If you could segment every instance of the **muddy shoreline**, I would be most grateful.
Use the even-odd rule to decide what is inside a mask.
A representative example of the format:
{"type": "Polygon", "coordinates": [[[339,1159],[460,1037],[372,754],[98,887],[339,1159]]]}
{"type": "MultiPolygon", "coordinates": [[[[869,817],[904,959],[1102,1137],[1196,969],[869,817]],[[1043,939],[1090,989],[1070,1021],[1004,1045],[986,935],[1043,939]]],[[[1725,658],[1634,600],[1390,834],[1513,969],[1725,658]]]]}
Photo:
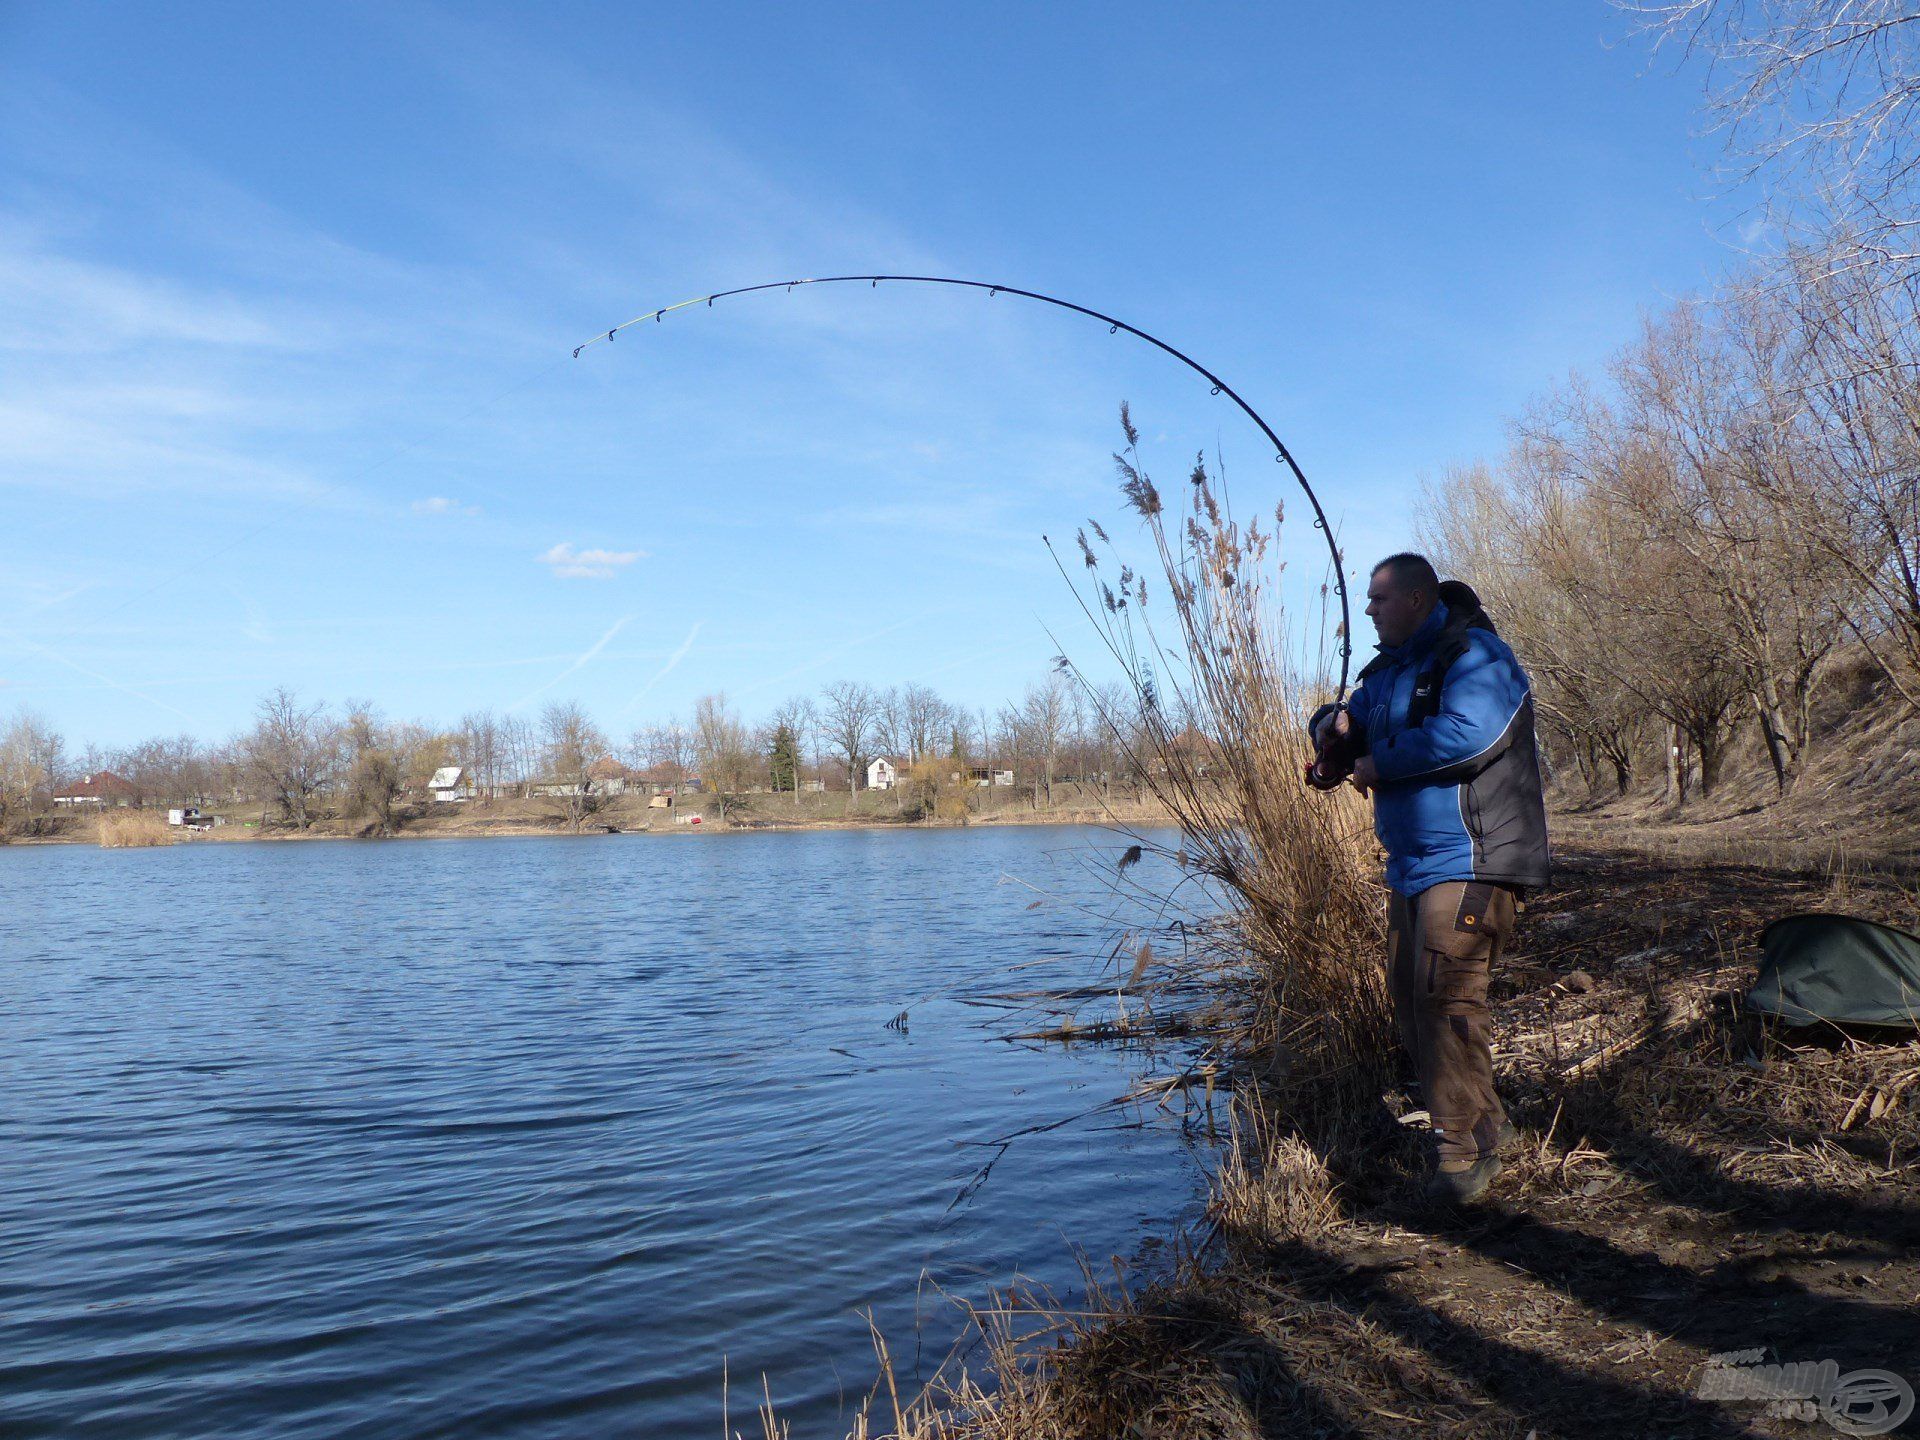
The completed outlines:
{"type": "MultiPolygon", "coordinates": [[[[1166,813],[1152,806],[1117,805],[1109,809],[1085,807],[1027,810],[1011,808],[961,820],[893,818],[882,816],[788,818],[755,813],[724,819],[704,818],[700,824],[646,824],[643,812],[618,816],[611,822],[597,817],[576,831],[559,819],[475,815],[410,817],[389,835],[371,833],[328,819],[306,829],[235,821],[199,832],[172,831],[162,845],[302,842],[332,840],[440,840],[506,838],[576,838],[621,835],[668,836],[854,830],[942,830],[1020,826],[1159,826],[1173,823],[1166,813]]],[[[92,816],[62,817],[61,834],[15,836],[0,846],[99,845],[92,816]]]]}

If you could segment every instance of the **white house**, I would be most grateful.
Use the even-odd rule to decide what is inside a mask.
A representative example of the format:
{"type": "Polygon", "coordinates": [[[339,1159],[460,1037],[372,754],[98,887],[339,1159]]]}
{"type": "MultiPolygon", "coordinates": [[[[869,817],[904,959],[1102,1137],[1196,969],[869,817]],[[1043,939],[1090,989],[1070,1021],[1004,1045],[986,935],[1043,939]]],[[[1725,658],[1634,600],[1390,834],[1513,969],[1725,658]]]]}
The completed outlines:
{"type": "Polygon", "coordinates": [[[867,769],[867,788],[881,790],[893,788],[897,780],[897,772],[894,763],[885,757],[872,760],[867,769]]]}
{"type": "Polygon", "coordinates": [[[433,802],[450,803],[474,798],[475,788],[463,768],[458,766],[443,766],[435,771],[428,783],[428,791],[433,802]]]}

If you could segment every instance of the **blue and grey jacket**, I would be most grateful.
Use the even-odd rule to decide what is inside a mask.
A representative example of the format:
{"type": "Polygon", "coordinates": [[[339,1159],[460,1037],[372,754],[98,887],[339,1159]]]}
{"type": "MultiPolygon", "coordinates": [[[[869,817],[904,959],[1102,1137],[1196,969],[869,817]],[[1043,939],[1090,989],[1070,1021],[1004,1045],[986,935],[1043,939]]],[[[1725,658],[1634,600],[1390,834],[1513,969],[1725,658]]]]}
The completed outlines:
{"type": "Polygon", "coordinates": [[[1364,669],[1348,703],[1363,753],[1371,754],[1380,781],[1374,792],[1375,831],[1388,853],[1387,882],[1392,889],[1409,897],[1443,881],[1490,881],[1526,888],[1544,887],[1549,877],[1549,857],[1530,683],[1510,648],[1499,638],[1470,587],[1447,581],[1433,612],[1410,641],[1381,651],[1364,669]]]}

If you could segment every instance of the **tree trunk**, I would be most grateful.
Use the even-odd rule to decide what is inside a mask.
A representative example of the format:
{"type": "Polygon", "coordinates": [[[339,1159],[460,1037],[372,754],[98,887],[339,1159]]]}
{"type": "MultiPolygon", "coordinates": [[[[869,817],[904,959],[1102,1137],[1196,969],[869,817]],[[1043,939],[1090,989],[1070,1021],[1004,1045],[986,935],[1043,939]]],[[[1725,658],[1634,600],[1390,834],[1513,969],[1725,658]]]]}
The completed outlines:
{"type": "Polygon", "coordinates": [[[1596,788],[1596,778],[1590,756],[1590,742],[1583,737],[1575,737],[1571,748],[1575,769],[1584,787],[1590,797],[1596,788]]]}
{"type": "Polygon", "coordinates": [[[1784,795],[1789,791],[1800,769],[1804,746],[1804,736],[1797,737],[1788,733],[1790,727],[1784,722],[1783,707],[1777,697],[1777,686],[1768,678],[1749,688],[1749,697],[1755,710],[1776,782],[1777,794],[1784,795]]]}
{"type": "Polygon", "coordinates": [[[1695,732],[1690,737],[1698,758],[1699,774],[1699,792],[1702,799],[1710,798],[1720,781],[1725,758],[1725,741],[1714,728],[1695,732]]]}

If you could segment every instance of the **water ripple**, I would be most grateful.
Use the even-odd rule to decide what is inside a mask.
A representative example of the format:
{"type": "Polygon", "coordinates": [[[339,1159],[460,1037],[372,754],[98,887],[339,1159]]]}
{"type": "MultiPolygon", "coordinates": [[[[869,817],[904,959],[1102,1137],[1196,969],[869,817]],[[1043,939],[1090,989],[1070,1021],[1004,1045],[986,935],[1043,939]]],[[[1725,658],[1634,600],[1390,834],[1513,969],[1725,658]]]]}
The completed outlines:
{"type": "Polygon", "coordinates": [[[926,1353],[941,1353],[954,1316],[918,1300],[922,1277],[975,1296],[1019,1270],[1059,1285],[1074,1277],[1068,1235],[1102,1252],[1132,1248],[1144,1218],[1182,1210],[1194,1184],[1176,1137],[1157,1130],[1039,1135],[1012,1150],[972,1205],[946,1210],[980,1159],[973,1142],[1072,1113],[1126,1086],[1122,1057],[997,1046],[954,995],[1004,987],[1010,965],[1093,953],[1105,936],[1085,918],[1025,909],[1033,891],[996,882],[1007,872],[1073,899],[1099,901],[1071,848],[1104,840],[1097,832],[1006,830],[419,844],[196,845],[139,853],[48,847],[0,852],[0,923],[7,989],[0,1015],[0,1137],[9,1167],[0,1195],[0,1432],[10,1437],[654,1436],[717,1429],[723,1355],[742,1394],[763,1370],[798,1434],[832,1434],[872,1374],[863,1309],[900,1335],[927,1317],[926,1353]],[[909,1032],[883,1027],[911,1002],[909,1032]]]}

